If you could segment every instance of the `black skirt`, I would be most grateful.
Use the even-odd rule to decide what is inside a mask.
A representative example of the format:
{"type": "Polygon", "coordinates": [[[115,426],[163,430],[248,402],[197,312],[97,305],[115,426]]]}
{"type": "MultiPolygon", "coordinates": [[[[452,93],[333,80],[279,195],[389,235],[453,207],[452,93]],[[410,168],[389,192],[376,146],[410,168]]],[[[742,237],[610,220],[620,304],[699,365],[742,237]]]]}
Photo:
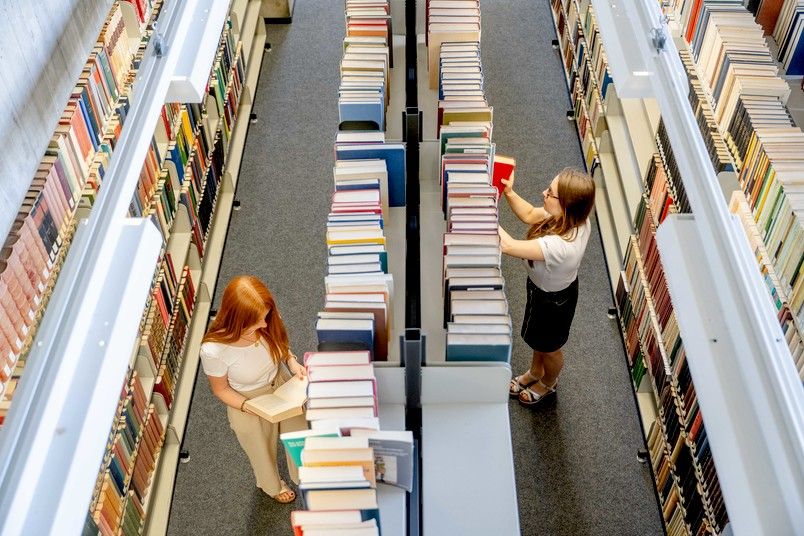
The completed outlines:
{"type": "Polygon", "coordinates": [[[521,331],[521,335],[524,340],[534,351],[549,352],[556,351],[566,344],[577,304],[578,294],[578,281],[577,277],[566,289],[554,292],[548,292],[541,289],[532,282],[528,276],[527,281],[527,302],[521,331]]]}

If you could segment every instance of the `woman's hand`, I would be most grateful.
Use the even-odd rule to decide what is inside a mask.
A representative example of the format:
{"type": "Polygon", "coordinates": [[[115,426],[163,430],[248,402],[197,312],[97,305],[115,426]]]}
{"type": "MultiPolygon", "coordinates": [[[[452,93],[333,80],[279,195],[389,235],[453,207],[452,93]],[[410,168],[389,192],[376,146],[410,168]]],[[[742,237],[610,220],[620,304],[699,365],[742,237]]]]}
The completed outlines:
{"type": "Polygon", "coordinates": [[[291,355],[288,361],[288,366],[292,374],[294,374],[298,379],[303,380],[307,376],[307,372],[305,367],[298,363],[295,357],[291,355]]]}
{"type": "Polygon", "coordinates": [[[513,192],[513,187],[515,180],[515,171],[512,171],[510,179],[501,179],[501,183],[504,185],[503,194],[509,194],[513,192]]]}

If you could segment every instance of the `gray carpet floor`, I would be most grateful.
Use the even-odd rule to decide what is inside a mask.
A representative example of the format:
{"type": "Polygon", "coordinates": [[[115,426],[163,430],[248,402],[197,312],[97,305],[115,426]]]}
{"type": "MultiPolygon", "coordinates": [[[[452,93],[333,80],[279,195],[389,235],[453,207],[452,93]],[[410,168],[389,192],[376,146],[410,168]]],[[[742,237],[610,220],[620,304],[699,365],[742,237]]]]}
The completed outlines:
{"type": "MultiPolygon", "coordinates": [[[[324,225],[331,189],[332,145],[338,119],[336,99],[343,24],[342,1],[301,0],[296,3],[292,25],[268,25],[268,38],[274,49],[265,56],[254,110],[260,119],[250,127],[237,193],[243,207],[233,214],[216,292],[216,305],[226,282],[236,274],[251,273],[263,278],[274,293],[297,354],[315,346],[314,313],[323,303],[324,225]]],[[[580,272],[581,294],[556,403],[535,411],[510,403],[522,535],[650,535],[663,533],[648,468],[638,463],[636,455],[643,443],[616,324],[605,315],[612,302],[602,251],[596,230],[580,272]]],[[[567,165],[582,166],[575,128],[564,118],[568,102],[560,61],[550,45],[554,33],[547,1],[511,0],[504,2],[483,2],[483,61],[488,99],[495,109],[494,139],[500,152],[518,158],[517,191],[535,201],[556,172],[567,165]]],[[[224,407],[211,395],[205,376],[198,374],[184,445],[192,454],[189,463],[179,465],[168,532],[172,536],[291,534],[288,513],[299,505],[278,505],[256,488],[248,463],[226,421],[224,407]]],[[[517,334],[524,306],[525,273],[520,264],[508,259],[503,265],[517,334]]],[[[511,367],[519,373],[529,365],[530,353],[526,345],[516,339],[511,367]]],[[[503,226],[515,233],[525,232],[508,210],[503,210],[503,226]]],[[[484,490],[477,490],[481,507],[484,490]]]]}

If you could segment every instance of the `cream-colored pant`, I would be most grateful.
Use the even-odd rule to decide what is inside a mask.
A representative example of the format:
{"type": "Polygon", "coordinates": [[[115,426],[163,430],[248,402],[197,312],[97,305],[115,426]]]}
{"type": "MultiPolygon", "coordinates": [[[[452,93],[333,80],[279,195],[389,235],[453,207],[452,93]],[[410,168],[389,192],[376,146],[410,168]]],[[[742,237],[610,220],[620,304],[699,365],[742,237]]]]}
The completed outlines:
{"type": "MultiPolygon", "coordinates": [[[[248,456],[255,475],[257,486],[270,496],[274,496],[280,493],[281,485],[277,461],[277,450],[280,433],[308,429],[307,422],[304,414],[276,423],[271,423],[255,415],[227,407],[227,413],[230,425],[243,449],[248,456]]],[[[239,392],[249,399],[264,394],[271,393],[285,381],[275,378],[273,382],[259,389],[239,392]]],[[[298,485],[298,471],[295,465],[286,453],[286,458],[291,480],[298,485]]]]}

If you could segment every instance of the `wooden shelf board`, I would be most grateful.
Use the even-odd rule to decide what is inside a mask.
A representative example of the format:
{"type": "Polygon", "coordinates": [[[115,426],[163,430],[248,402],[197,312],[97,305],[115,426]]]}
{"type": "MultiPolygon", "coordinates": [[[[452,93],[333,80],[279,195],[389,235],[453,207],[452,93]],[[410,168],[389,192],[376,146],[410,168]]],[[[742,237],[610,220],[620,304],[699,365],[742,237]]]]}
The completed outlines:
{"type": "Polygon", "coordinates": [[[238,39],[241,37],[245,20],[246,10],[249,0],[233,0],[230,9],[230,14],[232,18],[233,29],[238,39]]]}
{"type": "Polygon", "coordinates": [[[404,66],[405,56],[405,35],[394,35],[393,40],[394,68],[390,70],[390,95],[388,107],[386,111],[386,129],[385,136],[387,141],[401,141],[403,134],[403,120],[402,115],[405,109],[405,70],[404,66]]]}
{"type": "Polygon", "coordinates": [[[644,392],[637,392],[636,395],[641,418],[645,431],[649,430],[652,423],[656,420],[657,412],[652,393],[644,392]]]}
{"type": "MultiPolygon", "coordinates": [[[[256,38],[256,34],[260,32],[257,26],[258,21],[261,22],[259,14],[261,2],[260,0],[250,0],[246,10],[243,26],[243,32],[241,38],[245,63],[248,67],[251,60],[253,51],[252,44],[256,38]]],[[[263,24],[262,31],[262,35],[265,35],[263,24]]]]}
{"type": "Polygon", "coordinates": [[[616,164],[619,175],[620,188],[628,208],[629,219],[633,219],[642,196],[642,177],[638,163],[630,141],[628,127],[623,116],[611,114],[606,116],[607,123],[616,164]]]}
{"type": "MultiPolygon", "coordinates": [[[[233,130],[230,144],[227,165],[227,172],[231,175],[232,183],[236,186],[239,175],[239,170],[249,125],[249,118],[253,108],[253,92],[258,80],[262,62],[261,55],[260,60],[247,65],[246,81],[243,92],[238,118],[233,130]]],[[[260,55],[266,39],[264,31],[261,35],[255,37],[252,47],[252,52],[260,55]]]]}
{"type": "Polygon", "coordinates": [[[630,134],[630,139],[633,144],[633,148],[640,177],[644,174],[656,149],[654,140],[655,132],[651,133],[651,126],[641,99],[620,99],[624,117],[630,134]]]}
{"type": "Polygon", "coordinates": [[[424,43],[424,34],[419,34],[417,41],[417,64],[418,72],[417,85],[419,109],[423,111],[422,140],[432,140],[436,139],[437,122],[438,92],[429,88],[428,71],[428,50],[424,43]]]}
{"type": "Polygon", "coordinates": [[[180,447],[179,442],[174,441],[168,430],[164,444],[161,449],[144,507],[146,514],[143,534],[154,535],[166,534],[170,512],[170,507],[176,475],[176,466],[178,462],[180,447]]]}
{"type": "Polygon", "coordinates": [[[185,349],[185,353],[179,376],[180,380],[175,390],[173,407],[170,418],[170,424],[179,438],[183,438],[189,411],[190,404],[199,362],[199,352],[202,338],[206,330],[207,319],[212,304],[207,300],[196,305],[188,338],[185,349]]]}
{"type": "Polygon", "coordinates": [[[616,156],[612,153],[606,152],[600,152],[599,156],[606,195],[610,212],[609,217],[613,224],[616,235],[616,240],[620,251],[624,251],[628,238],[632,233],[632,212],[626,205],[621,176],[618,171],[616,160],[616,156]]]}
{"type": "Polygon", "coordinates": [[[441,208],[441,197],[438,173],[439,145],[436,141],[422,142],[420,146],[421,170],[420,213],[421,229],[426,230],[420,237],[421,273],[421,302],[422,325],[427,330],[423,333],[427,336],[427,363],[444,362],[446,355],[446,333],[443,327],[442,263],[443,255],[443,236],[446,226],[441,208]]]}
{"type": "Polygon", "coordinates": [[[613,288],[616,288],[617,281],[623,260],[616,237],[614,224],[611,217],[611,210],[608,204],[608,197],[605,191],[605,185],[602,185],[600,181],[596,180],[595,210],[604,250],[609,277],[613,288]]]}
{"type": "Polygon", "coordinates": [[[392,207],[384,229],[387,243],[389,273],[393,274],[394,288],[392,310],[392,323],[389,338],[388,361],[392,363],[401,363],[399,337],[404,335],[405,324],[406,252],[406,207],[392,207]]]}

